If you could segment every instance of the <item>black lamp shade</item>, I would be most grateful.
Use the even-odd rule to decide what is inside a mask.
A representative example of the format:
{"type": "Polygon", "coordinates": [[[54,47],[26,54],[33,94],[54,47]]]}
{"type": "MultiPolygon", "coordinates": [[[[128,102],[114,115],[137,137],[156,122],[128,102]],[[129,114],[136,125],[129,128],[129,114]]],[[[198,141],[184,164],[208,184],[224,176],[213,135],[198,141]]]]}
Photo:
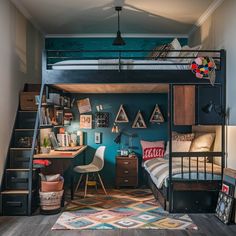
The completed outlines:
{"type": "Polygon", "coordinates": [[[203,112],[209,114],[207,113],[211,113],[214,108],[214,105],[212,101],[209,102],[209,103],[202,107],[202,110],[203,112]]]}
{"type": "Polygon", "coordinates": [[[117,35],[113,42],[113,45],[116,46],[122,46],[126,44],[122,37],[121,38],[121,34],[120,31],[117,31],[117,35]]]}

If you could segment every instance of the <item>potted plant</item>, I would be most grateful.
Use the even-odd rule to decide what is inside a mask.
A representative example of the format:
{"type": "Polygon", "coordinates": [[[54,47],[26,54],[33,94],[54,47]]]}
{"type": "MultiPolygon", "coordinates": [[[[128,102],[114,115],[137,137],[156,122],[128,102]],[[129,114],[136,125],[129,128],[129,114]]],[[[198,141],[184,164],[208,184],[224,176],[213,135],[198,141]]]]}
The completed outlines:
{"type": "Polygon", "coordinates": [[[44,154],[50,153],[51,149],[51,146],[50,141],[48,137],[45,137],[43,141],[43,145],[41,147],[41,153],[44,154]]]}

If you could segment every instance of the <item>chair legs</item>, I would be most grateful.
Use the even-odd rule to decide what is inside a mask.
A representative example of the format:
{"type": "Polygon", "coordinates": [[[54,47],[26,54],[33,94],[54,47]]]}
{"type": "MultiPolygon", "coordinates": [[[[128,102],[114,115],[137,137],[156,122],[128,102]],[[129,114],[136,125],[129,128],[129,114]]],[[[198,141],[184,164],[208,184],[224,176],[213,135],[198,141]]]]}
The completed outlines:
{"type": "Polygon", "coordinates": [[[84,174],[81,174],[78,182],[75,189],[75,191],[76,193],[80,185],[84,174]]]}
{"type": "Polygon", "coordinates": [[[88,176],[88,172],[86,175],[85,187],[84,198],[85,198],[87,194],[87,190],[88,176]]]}
{"type": "MultiPolygon", "coordinates": [[[[96,175],[97,174],[99,181],[105,194],[107,195],[106,189],[105,188],[101,177],[99,173],[97,171],[96,175]]],[[[86,197],[87,193],[87,189],[88,181],[89,173],[86,173],[85,186],[84,194],[84,198],[86,197]]],[[[81,174],[79,178],[79,180],[76,186],[75,191],[76,192],[77,192],[80,185],[83,177],[84,175],[85,174],[81,174]]]]}
{"type": "Polygon", "coordinates": [[[103,190],[106,195],[107,195],[107,193],[102,180],[99,173],[97,172],[98,177],[101,184],[103,190]]]}

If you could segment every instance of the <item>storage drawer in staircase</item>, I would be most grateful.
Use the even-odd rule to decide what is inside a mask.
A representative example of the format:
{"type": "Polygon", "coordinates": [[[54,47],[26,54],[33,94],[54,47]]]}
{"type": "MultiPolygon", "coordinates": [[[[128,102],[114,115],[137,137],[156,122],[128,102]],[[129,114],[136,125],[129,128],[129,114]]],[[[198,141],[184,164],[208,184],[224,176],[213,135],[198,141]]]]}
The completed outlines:
{"type": "Polygon", "coordinates": [[[35,112],[19,112],[17,116],[16,129],[34,129],[36,117],[37,113],[35,112]]]}
{"type": "Polygon", "coordinates": [[[2,195],[2,211],[3,215],[27,215],[27,210],[28,196],[27,194],[17,195],[11,195],[6,194],[2,195]]]}
{"type": "Polygon", "coordinates": [[[10,168],[29,168],[30,153],[31,151],[30,149],[26,150],[28,149],[23,150],[25,149],[20,150],[20,149],[18,150],[11,150],[10,155],[10,168]]]}
{"type": "MultiPolygon", "coordinates": [[[[27,170],[6,170],[6,189],[11,190],[26,190],[28,189],[29,175],[29,171],[27,170]]],[[[33,185],[33,189],[36,185],[36,181],[35,177],[36,175],[34,170],[33,173],[32,179],[33,185]]]]}

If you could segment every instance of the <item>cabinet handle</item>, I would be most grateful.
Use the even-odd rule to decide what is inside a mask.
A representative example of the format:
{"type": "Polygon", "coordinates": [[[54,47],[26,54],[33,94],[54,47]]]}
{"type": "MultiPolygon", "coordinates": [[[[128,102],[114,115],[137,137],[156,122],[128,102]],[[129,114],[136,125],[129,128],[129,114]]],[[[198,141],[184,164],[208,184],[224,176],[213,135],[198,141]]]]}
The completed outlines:
{"type": "Polygon", "coordinates": [[[124,164],[127,165],[130,163],[127,161],[125,161],[124,164]]]}
{"type": "Polygon", "coordinates": [[[123,172],[126,174],[128,174],[130,172],[127,170],[123,172]]]}
{"type": "Polygon", "coordinates": [[[123,181],[126,183],[130,182],[126,179],[123,181]]]}

